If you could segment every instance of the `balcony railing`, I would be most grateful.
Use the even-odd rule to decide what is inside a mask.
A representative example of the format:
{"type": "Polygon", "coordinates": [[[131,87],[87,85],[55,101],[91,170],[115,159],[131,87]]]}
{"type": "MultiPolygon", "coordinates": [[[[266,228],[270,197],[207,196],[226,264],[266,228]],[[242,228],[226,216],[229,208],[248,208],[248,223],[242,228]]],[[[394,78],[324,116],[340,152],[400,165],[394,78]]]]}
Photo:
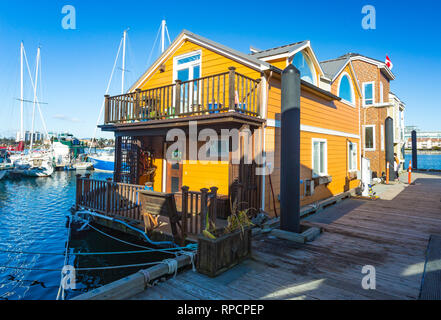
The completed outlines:
{"type": "Polygon", "coordinates": [[[260,94],[261,90],[260,79],[253,79],[236,72],[234,67],[230,67],[228,72],[217,74],[183,82],[178,80],[173,84],[142,91],[138,89],[134,92],[116,96],[105,96],[105,124],[120,123],[128,123],[142,121],[168,119],[215,114],[233,111],[252,116],[260,117],[260,94]]]}

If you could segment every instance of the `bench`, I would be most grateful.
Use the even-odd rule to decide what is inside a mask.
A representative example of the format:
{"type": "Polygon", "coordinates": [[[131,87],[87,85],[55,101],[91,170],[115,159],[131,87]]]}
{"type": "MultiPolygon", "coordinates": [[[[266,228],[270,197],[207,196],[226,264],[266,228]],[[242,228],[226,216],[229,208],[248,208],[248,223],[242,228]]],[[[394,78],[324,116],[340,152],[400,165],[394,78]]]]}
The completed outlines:
{"type": "Polygon", "coordinates": [[[173,193],[165,193],[146,190],[139,192],[141,203],[141,211],[146,228],[153,227],[149,217],[149,215],[157,218],[160,216],[168,217],[174,239],[177,244],[183,246],[187,236],[186,224],[187,217],[185,212],[178,212],[177,210],[175,198],[173,193]]]}

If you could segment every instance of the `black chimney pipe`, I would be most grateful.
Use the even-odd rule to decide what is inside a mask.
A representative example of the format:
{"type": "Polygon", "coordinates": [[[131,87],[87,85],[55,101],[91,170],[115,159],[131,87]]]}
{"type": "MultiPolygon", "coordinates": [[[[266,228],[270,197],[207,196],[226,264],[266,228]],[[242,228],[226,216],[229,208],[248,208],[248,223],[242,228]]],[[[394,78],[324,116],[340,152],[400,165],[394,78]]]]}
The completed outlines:
{"type": "Polygon", "coordinates": [[[300,72],[291,64],[282,71],[281,95],[281,170],[280,174],[281,178],[281,191],[280,195],[281,207],[280,222],[282,230],[293,232],[300,233],[300,83],[300,72]]]}

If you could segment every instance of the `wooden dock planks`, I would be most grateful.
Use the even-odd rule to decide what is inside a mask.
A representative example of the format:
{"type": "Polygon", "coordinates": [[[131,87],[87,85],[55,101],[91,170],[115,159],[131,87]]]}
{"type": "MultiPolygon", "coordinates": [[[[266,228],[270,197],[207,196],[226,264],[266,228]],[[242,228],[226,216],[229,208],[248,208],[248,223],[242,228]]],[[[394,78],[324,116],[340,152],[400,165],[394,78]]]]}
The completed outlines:
{"type": "MultiPolygon", "coordinates": [[[[337,204],[307,218],[303,223],[312,226],[322,227],[325,231],[318,239],[311,243],[303,244],[289,242],[264,234],[256,236],[253,240],[253,258],[248,260],[216,278],[212,279],[191,271],[180,274],[170,282],[161,283],[133,297],[135,299],[157,299],[160,291],[162,299],[176,299],[176,293],[170,292],[174,289],[189,298],[200,299],[369,299],[419,299],[428,242],[432,234],[441,234],[441,175],[425,174],[417,173],[415,185],[407,186],[391,200],[366,201],[362,200],[345,200],[337,204]],[[376,290],[366,290],[361,287],[362,276],[361,270],[364,265],[373,265],[376,269],[376,290]],[[352,204],[344,201],[357,201],[352,204]]],[[[424,297],[439,297],[432,294],[424,297]]],[[[430,276],[424,280],[430,281],[430,276]]]]}

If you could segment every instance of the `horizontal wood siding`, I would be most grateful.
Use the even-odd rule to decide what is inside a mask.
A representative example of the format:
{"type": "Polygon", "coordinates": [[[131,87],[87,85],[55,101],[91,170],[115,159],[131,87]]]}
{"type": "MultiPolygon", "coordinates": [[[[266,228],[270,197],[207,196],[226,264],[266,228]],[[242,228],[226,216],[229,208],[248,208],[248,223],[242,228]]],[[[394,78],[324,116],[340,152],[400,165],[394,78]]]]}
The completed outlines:
{"type": "Polygon", "coordinates": [[[150,77],[139,86],[142,90],[154,88],[171,84],[173,83],[173,58],[192,51],[201,50],[201,77],[209,76],[220,73],[227,72],[229,67],[236,67],[236,72],[240,73],[253,79],[260,78],[260,73],[257,71],[239,63],[219,54],[195,44],[188,40],[185,40],[180,47],[177,48],[167,59],[163,64],[165,67],[165,71],[161,72],[158,67],[150,77]]]}
{"type": "MultiPolygon", "coordinates": [[[[301,203],[303,205],[315,202],[354,188],[359,184],[359,180],[350,180],[347,168],[348,162],[347,141],[357,143],[358,157],[360,153],[360,140],[355,138],[347,138],[342,136],[321,134],[302,131],[300,156],[301,166],[301,179],[310,179],[312,175],[312,138],[326,139],[328,146],[328,175],[332,176],[332,182],[327,185],[323,185],[316,187],[314,195],[302,198],[301,203]]],[[[359,135],[359,124],[358,93],[356,92],[357,107],[353,107],[339,101],[329,102],[302,89],[301,94],[301,124],[321,128],[359,135]]],[[[274,157],[274,169],[271,175],[272,191],[269,178],[265,179],[265,211],[274,214],[274,208],[272,195],[274,191],[277,212],[280,213],[280,203],[278,199],[280,192],[280,128],[266,127],[265,132],[267,154],[274,157]]],[[[279,79],[270,79],[269,84],[267,113],[268,119],[280,120],[281,114],[281,84],[279,79]]],[[[303,196],[304,185],[301,185],[301,195],[303,196]]],[[[360,165],[358,158],[358,170],[360,165]]]]}
{"type": "Polygon", "coordinates": [[[220,160],[218,164],[213,163],[203,164],[199,162],[195,164],[185,161],[183,164],[183,185],[189,186],[191,190],[199,190],[203,188],[208,188],[214,186],[218,187],[218,194],[228,195],[229,183],[229,162],[220,162],[220,160]]]}

